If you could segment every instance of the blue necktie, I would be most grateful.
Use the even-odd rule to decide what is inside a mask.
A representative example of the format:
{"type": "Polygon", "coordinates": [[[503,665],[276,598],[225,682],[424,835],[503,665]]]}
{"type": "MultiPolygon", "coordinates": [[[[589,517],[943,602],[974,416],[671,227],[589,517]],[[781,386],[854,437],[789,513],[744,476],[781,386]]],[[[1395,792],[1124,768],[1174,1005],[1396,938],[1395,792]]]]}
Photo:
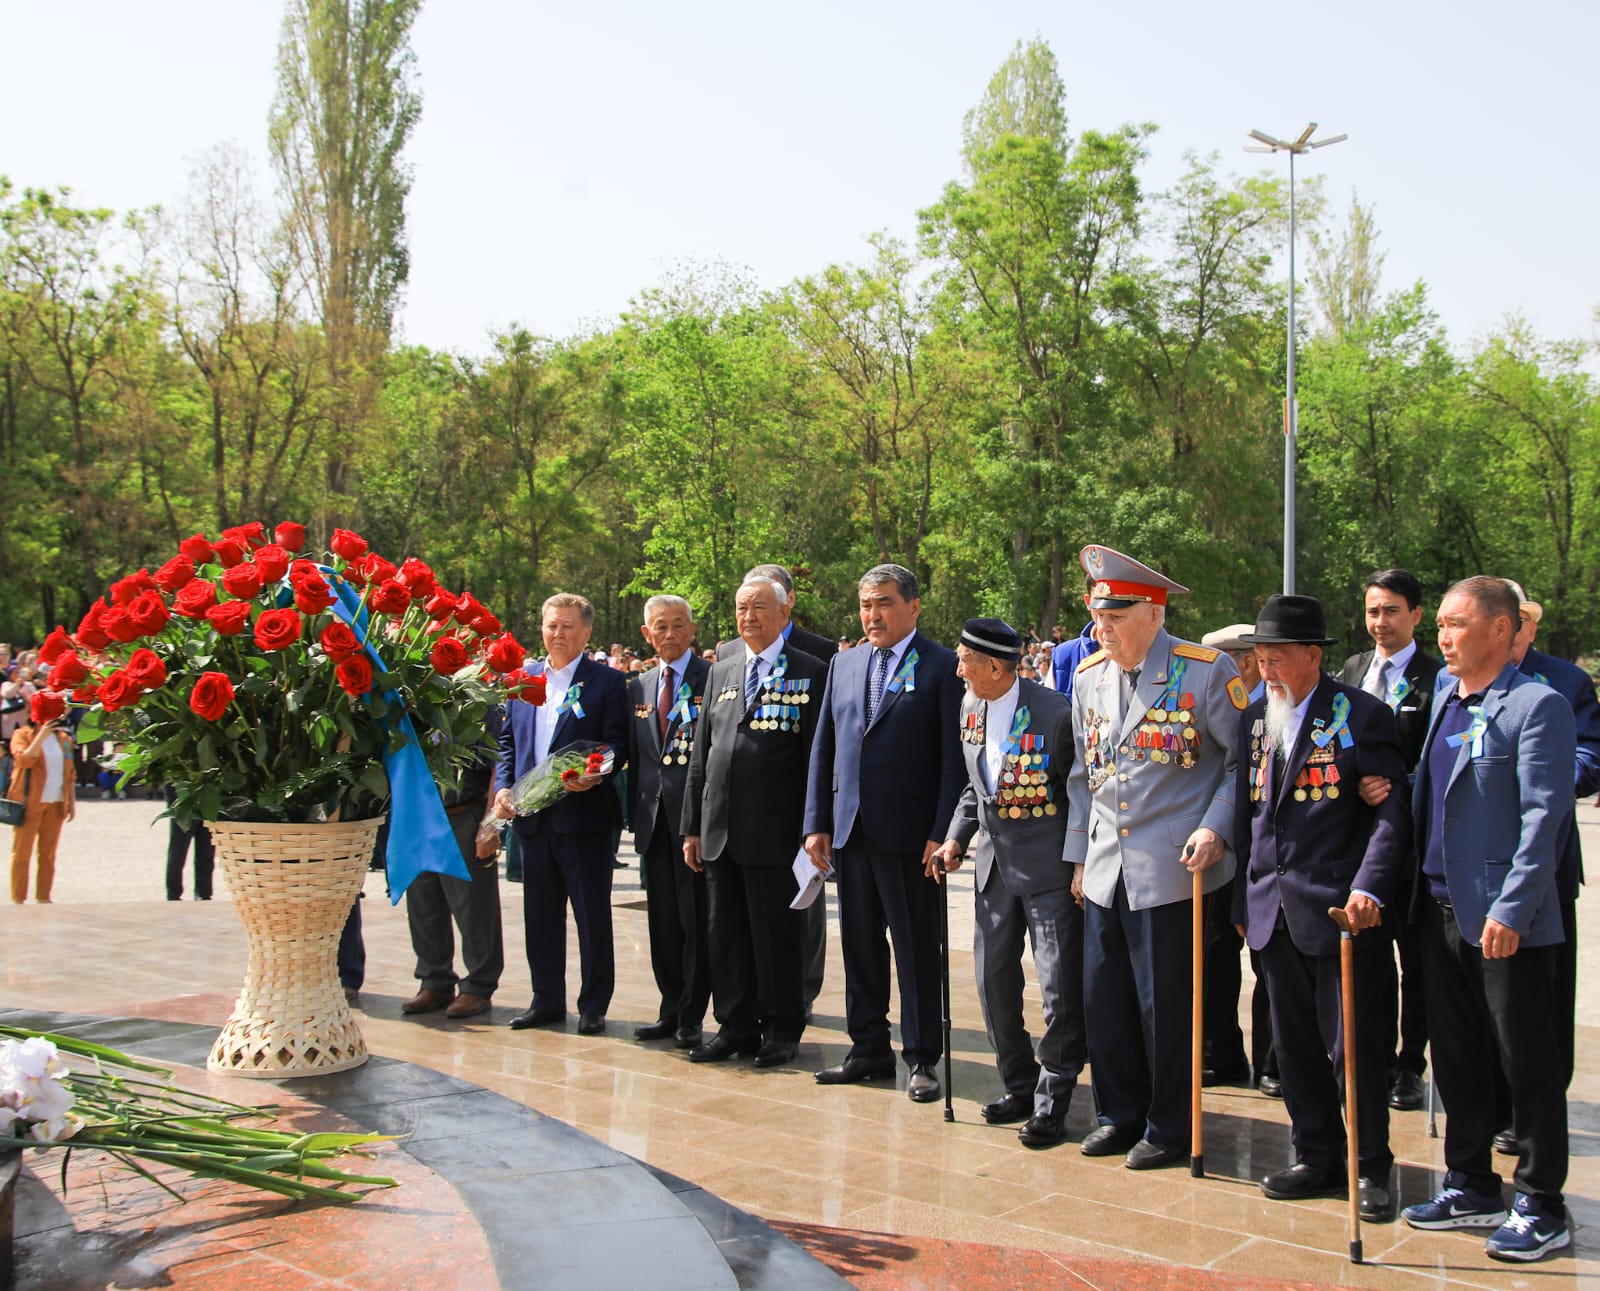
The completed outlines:
{"type": "Polygon", "coordinates": [[[753,704],[760,687],[760,672],[761,656],[754,656],[751,661],[745,687],[745,697],[747,709],[753,704]]]}
{"type": "Polygon", "coordinates": [[[873,721],[881,701],[886,681],[888,668],[893,652],[888,648],[880,648],[875,651],[875,666],[870,676],[866,717],[869,725],[873,721]]]}

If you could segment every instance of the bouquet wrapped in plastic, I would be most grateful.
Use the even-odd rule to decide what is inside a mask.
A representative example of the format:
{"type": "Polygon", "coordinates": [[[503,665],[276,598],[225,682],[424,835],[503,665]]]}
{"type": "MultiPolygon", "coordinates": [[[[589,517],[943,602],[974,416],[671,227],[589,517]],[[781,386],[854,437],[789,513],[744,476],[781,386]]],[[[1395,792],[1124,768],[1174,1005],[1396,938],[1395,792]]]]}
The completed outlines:
{"type": "Polygon", "coordinates": [[[581,740],[553,751],[545,761],[521,777],[512,787],[513,806],[518,816],[526,816],[548,808],[569,792],[571,783],[581,777],[608,774],[614,766],[615,753],[607,744],[581,740]]]}

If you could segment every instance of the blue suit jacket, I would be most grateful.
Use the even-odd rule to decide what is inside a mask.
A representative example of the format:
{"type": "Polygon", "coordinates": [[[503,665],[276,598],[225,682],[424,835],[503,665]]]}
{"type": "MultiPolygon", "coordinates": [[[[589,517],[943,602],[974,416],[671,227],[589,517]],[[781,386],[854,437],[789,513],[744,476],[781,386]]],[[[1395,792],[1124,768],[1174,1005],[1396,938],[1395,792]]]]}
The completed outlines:
{"type": "Polygon", "coordinates": [[[1055,690],[1070,701],[1078,665],[1099,649],[1098,645],[1093,636],[1093,623],[1089,622],[1077,637],[1066,640],[1052,650],[1051,667],[1055,690]]]}
{"type": "Polygon", "coordinates": [[[1280,778],[1257,727],[1266,712],[1266,700],[1254,702],[1241,716],[1240,756],[1237,764],[1234,843],[1243,880],[1235,885],[1233,920],[1245,926],[1248,945],[1259,952],[1270,939],[1281,907],[1293,944],[1307,955],[1337,955],[1339,932],[1326,911],[1346,903],[1354,887],[1370,894],[1391,914],[1394,892],[1408,859],[1411,837],[1406,771],[1396,720],[1386,703],[1324,674],[1314,690],[1284,775],[1280,778]],[[1311,737],[1318,719],[1330,726],[1333,702],[1340,693],[1349,698],[1350,747],[1332,740],[1338,795],[1295,800],[1294,783],[1313,752],[1311,737]],[[1364,775],[1381,775],[1393,782],[1389,797],[1376,810],[1362,802],[1356,786],[1364,775]],[[1263,799],[1251,801],[1252,774],[1265,762],[1268,781],[1263,799]]]}
{"type": "MultiPolygon", "coordinates": [[[[1529,946],[1558,944],[1565,939],[1556,888],[1557,873],[1573,817],[1573,787],[1576,752],[1575,725],[1571,705],[1551,689],[1524,676],[1508,663],[1486,690],[1482,706],[1487,725],[1476,757],[1469,741],[1458,748],[1445,797],[1444,856],[1447,887],[1461,933],[1477,946],[1485,920],[1490,917],[1517,932],[1529,946]]],[[[1436,703],[1415,778],[1413,803],[1419,894],[1426,881],[1419,873],[1432,830],[1430,759],[1444,702],[1436,703]]]]}
{"type": "Polygon", "coordinates": [[[942,842],[966,780],[958,730],[963,684],[956,673],[956,654],[916,631],[901,662],[915,649],[914,686],[885,694],[869,728],[864,718],[872,648],[863,646],[836,655],[830,667],[811,755],[803,832],[830,834],[835,851],[854,839],[875,852],[920,854],[928,841],[942,842]]]}
{"type": "MultiPolygon", "coordinates": [[[[588,741],[607,744],[615,754],[613,774],[627,758],[629,712],[624,674],[584,657],[577,664],[572,684],[583,688],[579,702],[584,712],[581,718],[570,708],[558,721],[549,746],[553,752],[573,742],[588,741]]],[[[622,825],[621,803],[610,781],[585,792],[565,795],[556,804],[533,816],[515,818],[514,828],[523,833],[533,833],[543,821],[556,833],[610,832],[622,825]]],[[[512,702],[500,738],[500,755],[495,772],[494,789],[509,787],[534,766],[535,722],[540,710],[526,703],[512,702]]]]}

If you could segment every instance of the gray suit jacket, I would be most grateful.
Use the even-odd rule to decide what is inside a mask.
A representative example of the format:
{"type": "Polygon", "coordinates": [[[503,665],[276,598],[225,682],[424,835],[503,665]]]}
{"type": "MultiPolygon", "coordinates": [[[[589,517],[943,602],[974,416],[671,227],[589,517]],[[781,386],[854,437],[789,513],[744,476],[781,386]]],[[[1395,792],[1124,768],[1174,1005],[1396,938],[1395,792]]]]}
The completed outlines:
{"type": "Polygon", "coordinates": [[[1203,891],[1215,891],[1233,876],[1234,783],[1240,713],[1249,702],[1236,668],[1227,654],[1171,637],[1159,631],[1141,667],[1136,693],[1119,727],[1112,729],[1119,704],[1120,671],[1101,650],[1078,666],[1072,701],[1075,755],[1068,781],[1069,817],[1066,858],[1084,866],[1084,895],[1102,907],[1112,906],[1118,876],[1124,880],[1130,908],[1138,910],[1189,899],[1193,880],[1180,861],[1183,844],[1201,824],[1218,833],[1226,848],[1223,860],[1204,872],[1203,891]],[[1180,662],[1185,669],[1177,693],[1194,699],[1189,722],[1152,722],[1148,717],[1180,662]],[[1179,739],[1192,750],[1192,766],[1163,749],[1141,747],[1141,739],[1179,739]],[[1177,734],[1188,727],[1198,733],[1196,741],[1177,734]]]}
{"type": "Polygon", "coordinates": [[[1067,818],[1066,780],[1073,754],[1070,702],[1063,696],[1030,680],[1020,679],[1017,712],[1027,708],[1030,720],[1023,734],[1035,736],[1038,747],[1032,752],[1049,759],[1046,766],[1019,767],[1016,754],[1007,754],[1002,763],[1001,780],[993,792],[985,788],[980,765],[984,752],[982,718],[985,704],[968,692],[962,706],[963,756],[969,782],[958,803],[947,834],[974,856],[976,886],[985,891],[998,864],[1006,890],[1013,895],[1029,895],[1068,886],[1072,879],[1072,867],[1064,858],[1067,818]],[[1044,775],[1045,783],[1027,786],[1005,785],[1005,776],[1044,775]],[[1014,807],[1019,791],[1032,800],[1014,807]],[[1019,817],[1009,814],[1010,809],[1028,813],[1019,817]],[[1045,794],[1048,806],[1037,801],[1045,794]]]}
{"type": "MultiPolygon", "coordinates": [[[[1477,945],[1487,917],[1514,930],[1530,946],[1558,944],[1565,940],[1555,878],[1571,824],[1576,759],[1575,722],[1571,706],[1559,693],[1524,676],[1509,664],[1485,691],[1482,707],[1487,724],[1477,753],[1467,740],[1457,750],[1445,795],[1444,858],[1447,887],[1461,933],[1477,945]]],[[[1413,805],[1417,857],[1425,857],[1433,828],[1430,759],[1445,704],[1442,695],[1436,704],[1415,777],[1413,805]]]]}

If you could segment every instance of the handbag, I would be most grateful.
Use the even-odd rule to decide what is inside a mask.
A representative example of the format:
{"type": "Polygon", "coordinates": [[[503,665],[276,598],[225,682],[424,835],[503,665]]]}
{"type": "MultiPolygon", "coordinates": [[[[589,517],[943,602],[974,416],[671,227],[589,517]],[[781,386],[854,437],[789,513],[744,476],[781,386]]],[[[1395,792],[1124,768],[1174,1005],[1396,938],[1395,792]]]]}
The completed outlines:
{"type": "Polygon", "coordinates": [[[0,799],[0,824],[15,827],[22,825],[26,812],[26,798],[31,788],[31,769],[24,774],[24,801],[16,801],[8,798],[0,799]]]}

